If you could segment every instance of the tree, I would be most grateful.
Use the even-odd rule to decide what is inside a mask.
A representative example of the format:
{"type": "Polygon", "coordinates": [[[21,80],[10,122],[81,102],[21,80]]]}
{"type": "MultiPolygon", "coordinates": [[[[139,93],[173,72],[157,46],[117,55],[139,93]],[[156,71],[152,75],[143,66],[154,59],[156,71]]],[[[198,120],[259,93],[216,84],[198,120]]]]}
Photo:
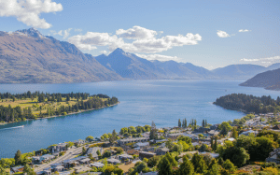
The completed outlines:
{"type": "Polygon", "coordinates": [[[152,123],[150,133],[150,139],[152,140],[153,138],[153,140],[157,139],[158,135],[157,137],[157,131],[155,123],[152,121],[152,123]]]}
{"type": "Polygon", "coordinates": [[[167,152],[165,156],[168,160],[171,166],[176,167],[178,163],[177,162],[174,157],[171,156],[169,152],[167,152]]]}
{"type": "Polygon", "coordinates": [[[101,156],[101,153],[99,149],[96,151],[96,154],[99,156],[101,156]]]}
{"type": "Polygon", "coordinates": [[[215,142],[213,148],[214,151],[216,151],[218,147],[218,144],[217,137],[215,137],[215,142]]]}
{"type": "Polygon", "coordinates": [[[115,130],[115,128],[112,133],[109,137],[109,141],[111,145],[117,140],[117,134],[115,130]]]}
{"type": "Polygon", "coordinates": [[[158,175],[171,175],[172,173],[172,168],[170,163],[166,157],[164,156],[160,161],[157,168],[158,168],[158,175]]]}
{"type": "Polygon", "coordinates": [[[19,165],[21,162],[21,152],[22,151],[18,150],[15,155],[14,160],[15,158],[15,165],[19,165]]]}
{"type": "Polygon", "coordinates": [[[256,144],[251,145],[249,148],[250,160],[265,160],[269,155],[269,153],[273,151],[278,145],[269,138],[265,137],[257,137],[256,140],[256,144]]]}
{"type": "Polygon", "coordinates": [[[86,151],[85,147],[82,147],[82,154],[85,155],[86,153],[86,151]]]}
{"type": "Polygon", "coordinates": [[[183,158],[183,162],[180,166],[178,171],[179,173],[179,175],[192,175],[194,173],[194,169],[193,165],[189,160],[187,156],[184,156],[183,158]]]}
{"type": "Polygon", "coordinates": [[[180,118],[178,121],[178,127],[181,128],[182,126],[180,118]]]}
{"type": "Polygon", "coordinates": [[[224,160],[229,159],[232,163],[238,167],[240,167],[246,163],[249,159],[250,157],[249,155],[244,148],[233,146],[234,147],[229,147],[225,149],[223,154],[222,156],[224,160]]]}
{"type": "Polygon", "coordinates": [[[213,159],[208,169],[209,169],[207,173],[205,174],[210,175],[220,175],[220,170],[219,165],[216,160],[217,159],[213,159]]]}
{"type": "Polygon", "coordinates": [[[228,122],[221,122],[223,123],[219,125],[218,128],[221,132],[220,133],[224,136],[228,134],[228,133],[232,128],[228,122]]]}
{"type": "Polygon", "coordinates": [[[236,170],[236,166],[228,159],[223,163],[223,168],[229,171],[230,172],[234,172],[236,170]]]}
{"type": "Polygon", "coordinates": [[[234,126],[232,132],[232,137],[236,139],[238,138],[238,132],[234,126]]]}
{"type": "Polygon", "coordinates": [[[87,138],[86,136],[86,141],[88,141],[89,142],[94,140],[94,137],[92,136],[88,136],[87,138]]]}
{"type": "Polygon", "coordinates": [[[30,168],[30,167],[27,163],[26,165],[25,163],[23,172],[26,173],[28,174],[26,175],[36,175],[36,174],[32,168],[30,168]]]}
{"type": "Polygon", "coordinates": [[[197,173],[204,173],[207,169],[207,167],[202,155],[200,155],[197,153],[195,153],[192,158],[191,161],[192,162],[194,167],[194,171],[197,173]]]}

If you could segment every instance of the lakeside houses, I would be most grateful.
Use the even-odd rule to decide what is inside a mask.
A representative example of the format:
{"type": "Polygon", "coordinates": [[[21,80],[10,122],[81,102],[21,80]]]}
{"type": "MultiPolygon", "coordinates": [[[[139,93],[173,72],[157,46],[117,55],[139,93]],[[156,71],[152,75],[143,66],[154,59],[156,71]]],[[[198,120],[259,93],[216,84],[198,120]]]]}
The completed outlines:
{"type": "Polygon", "coordinates": [[[129,143],[140,142],[145,142],[149,141],[149,138],[145,137],[139,137],[137,138],[130,138],[122,139],[118,140],[118,142],[121,146],[122,145],[129,143]]]}
{"type": "Polygon", "coordinates": [[[97,151],[99,150],[102,156],[103,152],[103,148],[99,147],[92,147],[88,149],[86,153],[86,154],[88,157],[90,153],[91,155],[94,159],[98,160],[98,156],[97,151]]]}

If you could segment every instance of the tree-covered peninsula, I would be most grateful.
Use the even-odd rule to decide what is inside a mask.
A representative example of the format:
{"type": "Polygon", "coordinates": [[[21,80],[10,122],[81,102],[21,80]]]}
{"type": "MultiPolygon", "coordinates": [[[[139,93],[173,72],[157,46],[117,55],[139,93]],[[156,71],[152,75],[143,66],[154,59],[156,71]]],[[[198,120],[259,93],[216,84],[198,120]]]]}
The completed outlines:
{"type": "Polygon", "coordinates": [[[30,119],[43,118],[52,116],[65,115],[83,110],[97,109],[117,104],[119,100],[115,97],[112,98],[107,95],[102,94],[92,95],[88,93],[45,93],[36,91],[32,93],[29,91],[21,94],[0,93],[0,123],[5,123],[25,121],[25,120],[30,119]]]}
{"type": "Polygon", "coordinates": [[[229,95],[223,96],[217,99],[214,103],[214,104],[222,107],[226,109],[243,111],[249,113],[257,113],[255,114],[264,113],[275,113],[280,111],[280,98],[279,96],[276,100],[272,98],[270,97],[272,96],[266,96],[258,97],[251,95],[242,94],[238,94],[234,93],[229,95]]]}

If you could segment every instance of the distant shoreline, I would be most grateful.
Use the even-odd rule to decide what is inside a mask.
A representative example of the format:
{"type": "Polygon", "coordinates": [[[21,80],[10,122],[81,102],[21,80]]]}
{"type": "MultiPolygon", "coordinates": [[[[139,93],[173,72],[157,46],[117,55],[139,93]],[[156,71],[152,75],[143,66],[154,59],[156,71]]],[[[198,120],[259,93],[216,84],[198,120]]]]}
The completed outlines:
{"type": "MultiPolygon", "coordinates": [[[[76,114],[82,113],[84,112],[96,110],[101,109],[112,107],[118,105],[120,102],[117,103],[112,105],[99,108],[96,109],[96,108],[85,110],[81,110],[78,112],[73,112],[69,113],[66,115],[57,115],[46,117],[39,117],[35,119],[26,119],[26,121],[31,121],[33,120],[46,119],[59,117],[66,116],[76,114]]],[[[9,124],[18,123],[20,122],[13,122],[9,123],[5,122],[4,123],[0,123],[0,127],[1,126],[9,124]]],[[[22,122],[26,122],[24,121],[19,121],[22,122]]]]}

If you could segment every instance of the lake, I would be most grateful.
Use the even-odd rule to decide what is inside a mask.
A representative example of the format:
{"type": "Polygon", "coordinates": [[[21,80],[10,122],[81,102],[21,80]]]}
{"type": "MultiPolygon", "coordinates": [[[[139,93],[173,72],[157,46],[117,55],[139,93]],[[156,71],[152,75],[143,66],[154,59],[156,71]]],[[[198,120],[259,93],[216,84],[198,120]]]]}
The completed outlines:
{"type": "Polygon", "coordinates": [[[102,82],[71,84],[2,84],[0,90],[2,92],[21,93],[29,91],[58,92],[65,93],[72,92],[87,92],[91,94],[95,94],[102,93],[111,96],[116,96],[121,103],[113,107],[66,116],[47,119],[36,120],[0,126],[0,158],[9,157],[13,157],[18,148],[22,152],[28,152],[66,141],[72,141],[85,138],[90,135],[98,137],[115,129],[118,131],[123,127],[150,124],[153,120],[158,127],[176,126],[179,119],[187,118],[188,122],[192,119],[196,119],[200,126],[203,119],[207,119],[208,123],[213,124],[235,119],[244,116],[244,113],[235,111],[227,110],[212,104],[218,97],[232,93],[242,93],[251,94],[259,96],[264,95],[270,95],[275,98],[279,95],[279,92],[273,91],[268,91],[261,88],[256,88],[242,87],[238,86],[239,81],[188,81],[166,80],[162,81],[124,81],[102,82]],[[23,125],[23,128],[10,128],[23,125]]]}

